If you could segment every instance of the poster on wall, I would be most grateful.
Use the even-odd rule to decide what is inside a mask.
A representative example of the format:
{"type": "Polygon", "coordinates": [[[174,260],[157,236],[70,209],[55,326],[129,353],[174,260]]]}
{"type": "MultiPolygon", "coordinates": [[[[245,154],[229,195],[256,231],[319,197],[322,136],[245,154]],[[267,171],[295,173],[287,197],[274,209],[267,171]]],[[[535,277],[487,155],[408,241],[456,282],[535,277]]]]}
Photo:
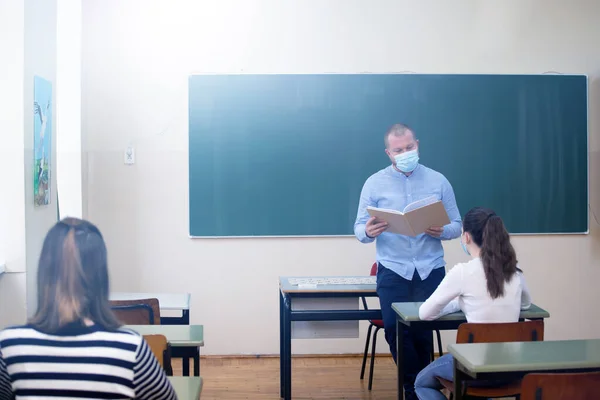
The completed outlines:
{"type": "Polygon", "coordinates": [[[34,80],[34,185],[34,202],[35,206],[42,206],[50,204],[51,192],[51,159],[52,153],[51,149],[52,143],[52,108],[51,104],[52,96],[52,83],[49,81],[35,75],[34,80]]]}

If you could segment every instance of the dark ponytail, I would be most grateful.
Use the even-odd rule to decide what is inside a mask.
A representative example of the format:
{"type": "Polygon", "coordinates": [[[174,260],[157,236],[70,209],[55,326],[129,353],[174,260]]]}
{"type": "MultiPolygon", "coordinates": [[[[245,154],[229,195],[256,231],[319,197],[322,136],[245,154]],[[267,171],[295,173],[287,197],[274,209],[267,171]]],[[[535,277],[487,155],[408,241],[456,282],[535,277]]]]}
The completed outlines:
{"type": "Polygon", "coordinates": [[[486,278],[488,291],[493,300],[504,295],[504,283],[510,281],[515,273],[518,271],[516,254],[512,245],[507,231],[501,218],[495,214],[492,210],[481,208],[474,208],[468,212],[464,219],[463,228],[464,232],[469,232],[476,245],[480,247],[480,258],[482,262],[486,278]]]}

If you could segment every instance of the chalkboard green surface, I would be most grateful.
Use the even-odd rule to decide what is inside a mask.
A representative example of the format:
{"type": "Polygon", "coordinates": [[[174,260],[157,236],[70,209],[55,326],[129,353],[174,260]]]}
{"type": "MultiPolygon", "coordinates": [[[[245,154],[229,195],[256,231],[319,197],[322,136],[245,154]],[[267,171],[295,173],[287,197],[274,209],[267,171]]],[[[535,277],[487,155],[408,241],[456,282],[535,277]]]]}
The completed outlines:
{"type": "Polygon", "coordinates": [[[587,80],[586,76],[544,75],[508,75],[324,74],[320,75],[194,75],[189,78],[189,201],[190,235],[204,237],[253,236],[303,236],[352,235],[361,187],[369,176],[390,164],[384,152],[383,135],[392,123],[403,122],[412,127],[420,141],[421,162],[445,175],[453,186],[462,216],[473,206],[490,206],[501,215],[511,233],[585,233],[588,229],[588,179],[587,80]]]}

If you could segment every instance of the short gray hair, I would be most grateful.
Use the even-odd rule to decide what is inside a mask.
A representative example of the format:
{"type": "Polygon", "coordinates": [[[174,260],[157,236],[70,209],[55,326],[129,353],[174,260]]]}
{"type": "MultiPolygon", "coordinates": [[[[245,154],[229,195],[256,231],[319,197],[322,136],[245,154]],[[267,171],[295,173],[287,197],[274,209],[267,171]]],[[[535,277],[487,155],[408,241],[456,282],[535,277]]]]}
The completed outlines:
{"type": "Polygon", "coordinates": [[[384,138],[385,147],[387,148],[389,143],[388,139],[390,135],[393,135],[399,137],[404,135],[409,132],[412,133],[414,139],[416,140],[416,136],[414,132],[410,127],[406,125],[401,123],[397,123],[397,124],[392,125],[388,130],[385,135],[384,138]]]}

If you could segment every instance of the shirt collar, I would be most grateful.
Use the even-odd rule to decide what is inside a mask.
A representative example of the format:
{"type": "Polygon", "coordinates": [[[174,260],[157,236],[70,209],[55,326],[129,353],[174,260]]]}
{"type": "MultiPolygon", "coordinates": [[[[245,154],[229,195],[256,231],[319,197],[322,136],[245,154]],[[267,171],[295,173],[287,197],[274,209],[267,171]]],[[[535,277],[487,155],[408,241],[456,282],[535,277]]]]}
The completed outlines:
{"type": "Polygon", "coordinates": [[[402,178],[409,178],[415,176],[421,168],[421,164],[420,163],[416,165],[418,166],[413,171],[411,175],[407,176],[402,172],[401,172],[394,167],[394,165],[392,165],[390,166],[392,174],[393,175],[402,178]]]}

